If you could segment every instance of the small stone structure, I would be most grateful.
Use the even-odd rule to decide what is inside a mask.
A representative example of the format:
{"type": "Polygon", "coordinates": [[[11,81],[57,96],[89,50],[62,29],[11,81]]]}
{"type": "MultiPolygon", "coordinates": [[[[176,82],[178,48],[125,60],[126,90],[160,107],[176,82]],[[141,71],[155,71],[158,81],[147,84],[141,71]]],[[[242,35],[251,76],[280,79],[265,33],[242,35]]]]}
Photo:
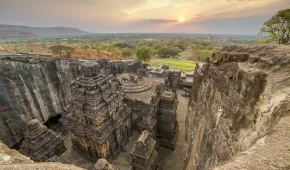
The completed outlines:
{"type": "Polygon", "coordinates": [[[159,78],[143,77],[132,74],[124,73],[117,77],[122,84],[122,86],[124,89],[125,97],[124,101],[132,110],[132,122],[135,129],[142,131],[146,129],[150,132],[152,136],[155,136],[156,128],[156,113],[158,106],[159,100],[159,96],[157,92],[162,91],[165,86],[166,82],[164,78],[159,78]]]}
{"type": "Polygon", "coordinates": [[[176,119],[177,117],[176,111],[178,103],[176,94],[172,92],[168,91],[163,91],[160,96],[159,109],[158,107],[157,116],[157,138],[160,143],[161,146],[171,149],[175,149],[176,138],[178,131],[178,123],[176,119]]]}
{"type": "Polygon", "coordinates": [[[130,151],[131,163],[131,169],[134,170],[152,170],[161,169],[160,165],[158,163],[158,154],[156,150],[155,149],[156,145],[156,141],[152,138],[151,134],[146,130],[142,132],[142,133],[138,139],[135,143],[131,152],[130,151]]]}
{"type": "Polygon", "coordinates": [[[120,84],[117,80],[110,76],[100,75],[99,64],[95,62],[85,62],[82,66],[82,76],[72,83],[72,100],[62,121],[65,126],[68,130],[73,144],[73,148],[80,154],[89,160],[96,161],[100,158],[104,158],[111,161],[120,151],[128,139],[131,135],[131,109],[125,104],[123,104],[123,92],[119,85],[120,84]]]}
{"type": "Polygon", "coordinates": [[[25,138],[21,146],[20,151],[22,153],[30,157],[32,160],[40,162],[46,161],[48,159],[56,155],[58,156],[62,154],[66,149],[63,142],[62,138],[58,136],[54,132],[43,125],[36,119],[35,119],[28,121],[28,129],[25,134],[25,138]]]}
{"type": "Polygon", "coordinates": [[[180,70],[176,70],[171,68],[169,68],[165,65],[166,66],[158,67],[148,67],[147,69],[148,73],[153,77],[164,78],[168,81],[169,90],[170,88],[173,92],[177,92],[176,91],[179,87],[180,80],[181,76],[181,72],[180,70]]]}
{"type": "Polygon", "coordinates": [[[102,158],[100,159],[99,159],[95,165],[95,170],[118,170],[120,169],[110,164],[106,159],[102,158]]]}

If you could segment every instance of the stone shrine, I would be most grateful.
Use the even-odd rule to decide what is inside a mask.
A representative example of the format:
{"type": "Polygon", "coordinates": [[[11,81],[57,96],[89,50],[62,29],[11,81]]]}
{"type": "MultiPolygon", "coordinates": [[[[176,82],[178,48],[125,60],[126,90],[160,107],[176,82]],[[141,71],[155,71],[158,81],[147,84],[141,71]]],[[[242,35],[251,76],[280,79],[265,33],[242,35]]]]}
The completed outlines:
{"type": "Polygon", "coordinates": [[[48,159],[56,155],[57,156],[61,155],[66,149],[64,145],[63,140],[61,137],[56,135],[53,131],[49,129],[45,126],[40,123],[37,119],[33,119],[28,122],[28,129],[25,134],[24,140],[20,148],[20,152],[30,157],[32,160],[40,162],[46,161],[48,159]]]}
{"type": "Polygon", "coordinates": [[[152,138],[151,134],[146,130],[142,132],[137,141],[135,143],[131,152],[130,151],[131,163],[131,170],[156,170],[161,169],[160,165],[158,163],[158,154],[156,150],[155,149],[156,145],[156,141],[152,138]]]}
{"type": "Polygon", "coordinates": [[[172,92],[168,91],[163,91],[160,96],[159,109],[158,107],[157,116],[157,138],[160,143],[161,146],[171,149],[175,149],[176,138],[178,131],[178,127],[177,116],[176,111],[178,103],[176,94],[172,92]]]}
{"type": "Polygon", "coordinates": [[[78,153],[89,160],[96,161],[100,158],[104,158],[111,161],[120,151],[128,139],[131,135],[131,110],[127,105],[123,103],[123,92],[118,81],[111,76],[100,75],[99,64],[95,62],[84,62],[82,66],[82,71],[83,75],[71,84],[71,89],[72,99],[65,115],[62,119],[63,124],[68,130],[73,144],[73,148],[78,151],[78,153]]]}
{"type": "Polygon", "coordinates": [[[158,92],[163,91],[166,84],[165,78],[160,78],[144,77],[135,75],[135,74],[124,73],[117,76],[117,77],[121,83],[124,90],[125,96],[124,102],[132,109],[132,122],[134,129],[142,131],[146,129],[150,132],[152,136],[155,136],[156,126],[156,113],[158,106],[159,101],[159,97],[158,92]]]}

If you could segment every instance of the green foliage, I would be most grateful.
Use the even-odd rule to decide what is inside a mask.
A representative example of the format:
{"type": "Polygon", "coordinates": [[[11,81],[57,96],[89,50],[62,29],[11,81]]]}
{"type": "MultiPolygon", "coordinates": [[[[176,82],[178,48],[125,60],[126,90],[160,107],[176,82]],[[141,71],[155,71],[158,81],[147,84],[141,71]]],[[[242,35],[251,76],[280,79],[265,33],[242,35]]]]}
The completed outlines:
{"type": "Polygon", "coordinates": [[[121,52],[122,56],[127,57],[127,58],[132,56],[133,54],[133,50],[128,48],[124,48],[121,52]]]}
{"type": "Polygon", "coordinates": [[[172,56],[174,56],[179,55],[177,54],[181,52],[181,50],[177,47],[168,46],[164,46],[160,48],[155,51],[155,52],[159,57],[166,58],[172,56]]]}
{"type": "Polygon", "coordinates": [[[109,48],[109,51],[114,54],[119,56],[120,54],[121,56],[121,53],[119,49],[117,48],[112,47],[114,48],[109,48]]]}
{"type": "Polygon", "coordinates": [[[55,46],[51,46],[50,45],[49,50],[51,50],[53,54],[58,54],[56,55],[63,56],[61,55],[65,52],[67,57],[71,57],[72,53],[74,53],[75,49],[73,47],[62,45],[53,45],[55,46]]]}
{"type": "Polygon", "coordinates": [[[154,66],[158,66],[160,64],[165,64],[170,66],[171,68],[180,70],[185,71],[189,71],[194,70],[195,66],[196,66],[196,62],[189,60],[172,59],[166,58],[168,59],[155,59],[152,61],[152,65],[154,66]]]}
{"type": "Polygon", "coordinates": [[[214,51],[212,50],[203,50],[197,49],[193,51],[193,56],[196,60],[206,62],[206,58],[214,51]]]}
{"type": "Polygon", "coordinates": [[[87,44],[85,44],[81,47],[86,50],[90,48],[91,47],[87,44]]]}
{"type": "Polygon", "coordinates": [[[122,49],[125,48],[129,48],[133,49],[136,48],[132,45],[130,45],[126,43],[120,42],[122,43],[117,43],[112,46],[122,49]]]}
{"type": "Polygon", "coordinates": [[[98,56],[100,56],[100,52],[104,49],[102,45],[100,44],[95,44],[97,45],[93,45],[92,48],[96,50],[97,50],[98,56]]]}
{"type": "Polygon", "coordinates": [[[264,27],[262,28],[261,29],[259,34],[263,36],[264,35],[269,39],[273,41],[275,41],[279,44],[285,44],[290,42],[290,9],[288,9],[284,10],[278,11],[276,15],[274,16],[269,20],[264,23],[264,27]]]}
{"type": "Polygon", "coordinates": [[[137,59],[141,60],[145,62],[149,62],[151,60],[152,56],[152,51],[150,47],[146,46],[141,46],[136,49],[136,53],[137,59]]]}

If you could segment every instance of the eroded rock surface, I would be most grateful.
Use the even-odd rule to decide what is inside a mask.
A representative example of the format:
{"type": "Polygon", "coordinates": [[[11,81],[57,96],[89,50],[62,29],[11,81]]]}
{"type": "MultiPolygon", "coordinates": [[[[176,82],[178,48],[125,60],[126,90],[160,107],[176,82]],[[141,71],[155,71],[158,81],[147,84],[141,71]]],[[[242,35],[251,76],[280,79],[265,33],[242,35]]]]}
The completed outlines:
{"type": "Polygon", "coordinates": [[[193,87],[186,120],[186,139],[189,144],[185,169],[205,169],[217,165],[221,162],[230,161],[224,165],[215,169],[285,169],[289,168],[290,161],[289,152],[290,147],[289,142],[290,134],[288,129],[290,128],[289,116],[290,110],[290,65],[289,48],[282,46],[264,46],[249,48],[233,46],[224,48],[219,52],[213,54],[208,60],[209,63],[195,69],[193,87]]]}
{"type": "Polygon", "coordinates": [[[76,166],[66,164],[58,163],[44,162],[46,163],[35,163],[27,157],[23,155],[17,151],[12,149],[10,149],[4,144],[0,142],[0,169],[3,170],[14,170],[25,169],[34,170],[57,170],[55,169],[62,170],[80,170],[83,168],[74,167],[76,166]]]}

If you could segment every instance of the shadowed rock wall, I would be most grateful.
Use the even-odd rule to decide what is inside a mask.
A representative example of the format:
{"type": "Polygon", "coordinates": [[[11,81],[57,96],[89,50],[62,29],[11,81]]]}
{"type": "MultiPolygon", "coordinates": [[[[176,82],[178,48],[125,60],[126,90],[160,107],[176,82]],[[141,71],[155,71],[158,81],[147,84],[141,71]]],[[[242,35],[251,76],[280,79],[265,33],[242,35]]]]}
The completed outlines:
{"type": "MultiPolygon", "coordinates": [[[[276,123],[280,120],[282,116],[289,116],[290,110],[290,85],[290,49],[283,46],[268,46],[249,48],[233,46],[231,47],[226,47],[219,52],[215,53],[208,59],[208,63],[195,69],[193,87],[186,120],[186,139],[189,144],[185,169],[205,169],[236,157],[240,152],[248,150],[251,147],[262,147],[255,142],[268,135],[271,130],[276,127],[276,123]]],[[[272,146],[270,136],[263,142],[267,143],[268,155],[262,155],[266,153],[265,149],[259,153],[252,150],[250,155],[255,155],[252,162],[248,160],[238,159],[235,164],[221,168],[219,169],[261,169],[276,164],[278,169],[287,167],[289,163],[290,157],[285,157],[287,149],[290,147],[287,141],[290,137],[290,133],[287,137],[281,137],[280,148],[273,148],[272,153],[279,153],[286,161],[273,161],[269,153],[272,146]]],[[[290,129],[290,122],[288,124],[284,129],[290,129]]]]}
{"type": "MultiPolygon", "coordinates": [[[[0,56],[0,139],[10,147],[17,143],[23,138],[23,133],[27,130],[26,122],[32,119],[37,119],[43,123],[51,117],[61,113],[67,105],[71,97],[70,94],[70,85],[80,74],[81,64],[85,60],[76,60],[64,58],[54,58],[50,56],[36,55],[15,55],[11,56],[0,56]]],[[[107,75],[112,73],[110,61],[102,59],[97,61],[99,64],[100,73],[107,75]]],[[[125,63],[121,61],[115,63],[113,67],[122,68],[118,70],[113,70],[115,74],[121,73],[127,70],[128,63],[140,63],[133,60],[125,63]]]]}

